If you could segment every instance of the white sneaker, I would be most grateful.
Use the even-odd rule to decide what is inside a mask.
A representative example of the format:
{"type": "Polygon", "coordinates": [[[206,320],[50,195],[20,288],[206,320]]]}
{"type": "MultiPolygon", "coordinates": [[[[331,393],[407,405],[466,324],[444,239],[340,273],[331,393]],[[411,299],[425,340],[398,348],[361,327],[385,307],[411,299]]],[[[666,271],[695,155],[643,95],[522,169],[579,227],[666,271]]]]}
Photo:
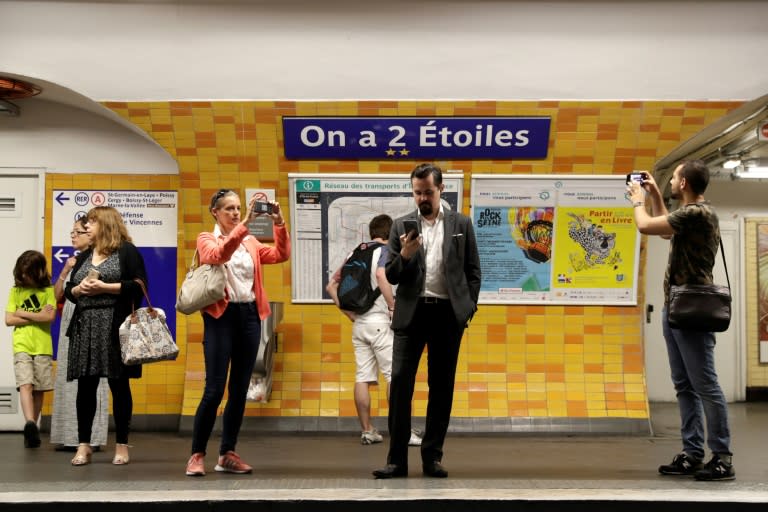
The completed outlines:
{"type": "Polygon", "coordinates": [[[383,436],[375,429],[369,431],[363,431],[361,434],[361,445],[369,445],[377,443],[381,443],[383,440],[383,436]]]}
{"type": "Polygon", "coordinates": [[[408,445],[411,446],[421,446],[422,444],[422,439],[420,431],[416,429],[411,429],[411,434],[408,445]]]}

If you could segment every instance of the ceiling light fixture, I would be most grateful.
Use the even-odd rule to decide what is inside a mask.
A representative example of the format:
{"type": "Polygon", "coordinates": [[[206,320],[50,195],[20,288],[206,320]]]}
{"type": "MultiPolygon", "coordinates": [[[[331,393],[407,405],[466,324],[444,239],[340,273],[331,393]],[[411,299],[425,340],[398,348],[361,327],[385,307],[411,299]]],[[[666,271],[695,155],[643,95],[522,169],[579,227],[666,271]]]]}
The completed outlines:
{"type": "Polygon", "coordinates": [[[18,117],[20,114],[20,110],[18,106],[11,102],[0,99],[0,116],[13,117],[18,117]]]}
{"type": "Polygon", "coordinates": [[[19,100],[40,94],[41,89],[35,85],[18,79],[8,77],[0,76],[0,116],[13,117],[20,117],[20,107],[9,100],[19,100]]]}
{"type": "Polygon", "coordinates": [[[25,98],[37,95],[41,92],[40,88],[30,83],[13,78],[0,76],[0,99],[7,100],[13,100],[25,98]]]}
{"type": "Polygon", "coordinates": [[[742,163],[740,159],[729,159],[722,164],[722,168],[725,169],[733,169],[741,165],[742,165],[742,163]]]}
{"type": "Polygon", "coordinates": [[[768,179],[768,166],[754,166],[752,167],[741,167],[734,173],[734,177],[741,179],[768,179]]]}

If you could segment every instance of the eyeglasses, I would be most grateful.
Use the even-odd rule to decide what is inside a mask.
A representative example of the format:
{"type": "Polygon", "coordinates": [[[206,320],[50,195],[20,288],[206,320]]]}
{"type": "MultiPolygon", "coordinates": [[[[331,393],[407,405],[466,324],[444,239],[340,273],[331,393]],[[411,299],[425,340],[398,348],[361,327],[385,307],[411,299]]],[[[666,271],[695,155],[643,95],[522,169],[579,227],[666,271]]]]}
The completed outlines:
{"type": "Polygon", "coordinates": [[[70,237],[73,237],[83,235],[85,235],[89,232],[85,231],[76,230],[70,232],[70,237]]]}

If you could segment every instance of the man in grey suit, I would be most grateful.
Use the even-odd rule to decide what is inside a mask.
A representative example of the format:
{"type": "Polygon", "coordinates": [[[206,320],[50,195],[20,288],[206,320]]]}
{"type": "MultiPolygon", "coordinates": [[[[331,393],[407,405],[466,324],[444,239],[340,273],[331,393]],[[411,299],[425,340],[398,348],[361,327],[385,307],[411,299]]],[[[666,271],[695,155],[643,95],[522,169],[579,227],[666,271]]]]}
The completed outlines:
{"type": "Polygon", "coordinates": [[[394,336],[388,424],[390,436],[390,445],[386,467],[373,471],[375,478],[408,477],[408,446],[411,422],[411,404],[419,362],[425,346],[428,350],[428,382],[429,390],[425,430],[421,447],[422,467],[424,476],[446,478],[448,473],[442,465],[443,445],[450,419],[458,354],[463,333],[476,310],[481,281],[480,261],[471,219],[457,212],[444,209],[441,202],[443,187],[441,169],[433,164],[420,164],[411,173],[412,192],[418,210],[395,220],[389,238],[389,260],[386,266],[386,275],[389,282],[398,285],[392,322],[394,336]]]}

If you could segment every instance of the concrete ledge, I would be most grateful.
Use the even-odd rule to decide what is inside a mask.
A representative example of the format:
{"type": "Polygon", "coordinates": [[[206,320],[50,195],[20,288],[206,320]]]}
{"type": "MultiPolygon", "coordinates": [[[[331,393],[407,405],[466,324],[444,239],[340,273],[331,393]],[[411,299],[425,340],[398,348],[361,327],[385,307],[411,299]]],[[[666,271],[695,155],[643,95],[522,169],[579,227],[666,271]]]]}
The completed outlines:
{"type": "MultiPolygon", "coordinates": [[[[650,419],[618,418],[570,418],[518,417],[512,418],[500,417],[498,418],[452,418],[449,429],[451,433],[480,435],[497,433],[579,435],[653,435],[650,419]]],[[[354,433],[360,430],[357,418],[348,417],[245,417],[240,431],[247,433],[354,433]]],[[[133,415],[131,430],[139,432],[178,432],[182,434],[191,434],[194,420],[193,416],[161,415],[133,415]]],[[[372,419],[381,432],[386,432],[387,419],[382,417],[372,419]]],[[[41,431],[50,433],[50,416],[44,416],[41,421],[41,431]]],[[[425,422],[424,417],[415,417],[412,423],[414,428],[423,429],[425,422]]],[[[218,416],[214,428],[214,432],[220,432],[222,417],[218,416]]],[[[110,431],[114,431],[114,419],[110,416],[110,431]]]]}
{"type": "MultiPolygon", "coordinates": [[[[483,434],[511,433],[588,435],[650,435],[652,431],[649,419],[618,418],[527,418],[452,418],[449,429],[450,433],[483,434]]],[[[357,418],[345,417],[246,417],[243,422],[241,432],[274,433],[302,433],[328,433],[359,432],[360,428],[357,418]]],[[[179,433],[191,433],[194,419],[190,416],[182,416],[179,422],[179,433]]],[[[374,418],[373,423],[378,425],[380,431],[386,432],[386,418],[374,418]]],[[[413,419],[413,428],[423,428],[426,420],[422,417],[413,419]]],[[[220,416],[214,429],[220,430],[220,416]]]]}

